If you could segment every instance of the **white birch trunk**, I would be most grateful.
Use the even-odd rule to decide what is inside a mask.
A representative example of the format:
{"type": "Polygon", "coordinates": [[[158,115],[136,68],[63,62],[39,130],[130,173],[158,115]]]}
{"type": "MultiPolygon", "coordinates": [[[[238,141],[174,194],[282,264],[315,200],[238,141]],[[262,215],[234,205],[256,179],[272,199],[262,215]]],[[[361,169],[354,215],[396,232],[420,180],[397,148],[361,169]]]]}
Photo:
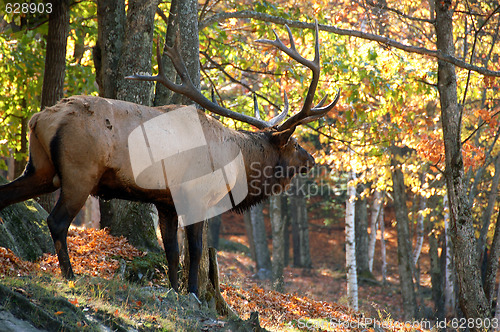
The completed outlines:
{"type": "Polygon", "coordinates": [[[376,240],[377,236],[378,224],[379,217],[382,204],[381,203],[381,192],[375,189],[374,195],[371,214],[370,227],[370,231],[369,248],[368,252],[369,270],[371,272],[373,272],[373,261],[375,250],[376,240]]]}
{"type": "Polygon", "coordinates": [[[426,206],[426,201],[425,197],[421,196],[420,197],[419,212],[418,212],[416,228],[416,236],[417,234],[416,242],[413,254],[413,265],[417,267],[418,260],[423,246],[424,238],[424,215],[423,211],[425,210],[426,206]]]}
{"type": "Polygon", "coordinates": [[[384,214],[384,210],[383,208],[384,204],[382,199],[381,206],[379,216],[379,226],[381,242],[381,250],[382,268],[381,266],[382,278],[383,284],[385,284],[387,279],[387,267],[386,252],[385,233],[384,214]]]}
{"type": "MultiPolygon", "coordinates": [[[[346,258],[347,280],[347,294],[349,306],[354,310],[358,310],[358,293],[357,274],[355,240],[355,209],[356,187],[348,183],[347,191],[346,210],[346,223],[345,227],[346,231],[346,258]]],[[[356,179],[354,171],[350,171],[349,176],[349,181],[356,179]]]]}
{"type": "Polygon", "coordinates": [[[444,291],[445,299],[444,305],[445,309],[445,315],[448,317],[455,317],[455,305],[456,301],[455,297],[454,276],[453,278],[454,273],[453,250],[451,237],[449,207],[448,196],[446,193],[443,199],[444,217],[445,231],[446,251],[445,274],[445,287],[444,291]]]}

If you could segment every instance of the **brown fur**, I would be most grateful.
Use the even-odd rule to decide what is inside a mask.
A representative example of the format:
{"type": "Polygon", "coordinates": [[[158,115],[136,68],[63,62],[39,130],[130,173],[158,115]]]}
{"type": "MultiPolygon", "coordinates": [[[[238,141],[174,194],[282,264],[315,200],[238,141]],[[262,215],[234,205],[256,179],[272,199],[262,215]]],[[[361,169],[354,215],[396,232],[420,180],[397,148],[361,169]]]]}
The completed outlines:
{"type": "MultiPolygon", "coordinates": [[[[61,188],[61,198],[47,220],[57,249],[63,275],[69,278],[73,276],[66,246],[67,228],[90,194],[109,198],[119,198],[154,203],[160,212],[160,226],[162,233],[175,232],[177,220],[173,203],[169,190],[147,190],[136,185],[133,175],[128,152],[128,137],[131,131],[146,121],[180,107],[175,105],[154,108],[121,101],[88,96],[74,96],[61,101],[56,105],[34,115],[29,122],[30,132],[30,158],[28,167],[23,175],[9,184],[0,187],[0,210],[6,206],[61,188]]],[[[233,142],[241,149],[249,183],[249,195],[234,209],[241,211],[269,196],[270,192],[258,188],[277,186],[282,188],[290,182],[292,176],[303,168],[308,169],[314,164],[313,158],[290,137],[292,131],[280,133],[271,128],[256,132],[236,131],[226,127],[203,112],[198,113],[207,142],[215,147],[211,152],[214,158],[225,155],[224,142],[233,142]],[[284,169],[289,171],[276,178],[275,172],[284,169]]],[[[169,260],[169,269],[176,270],[174,254],[169,260]]],[[[177,282],[174,272],[168,271],[174,289],[177,282]]],[[[196,280],[190,278],[190,291],[196,292],[196,280]]],[[[193,225],[192,235],[198,238],[201,232],[193,225]]],[[[176,244],[164,243],[170,248],[175,252],[176,244]]],[[[190,165],[179,164],[179,169],[187,169],[190,165]]]]}

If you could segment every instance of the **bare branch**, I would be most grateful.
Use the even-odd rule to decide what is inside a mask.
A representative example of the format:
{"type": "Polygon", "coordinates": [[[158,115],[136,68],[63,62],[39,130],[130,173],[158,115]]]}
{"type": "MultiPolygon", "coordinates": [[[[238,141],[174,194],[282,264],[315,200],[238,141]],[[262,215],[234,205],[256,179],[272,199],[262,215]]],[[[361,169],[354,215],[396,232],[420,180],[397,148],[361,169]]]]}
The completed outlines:
{"type": "Polygon", "coordinates": [[[404,13],[396,9],[389,7],[386,5],[381,6],[380,4],[377,4],[372,1],[367,1],[366,3],[370,6],[375,8],[380,9],[386,10],[394,13],[402,17],[410,20],[422,22],[432,24],[434,24],[434,20],[422,18],[414,17],[410,15],[404,13]]]}
{"type": "Polygon", "coordinates": [[[238,80],[232,76],[224,69],[222,65],[214,61],[206,52],[202,51],[200,51],[200,55],[201,53],[213,66],[219,70],[232,82],[240,85],[247,89],[261,98],[265,100],[276,109],[280,109],[280,106],[268,99],[266,96],[256,93],[252,87],[239,80],[238,80]]]}
{"type": "MultiPolygon", "coordinates": [[[[500,77],[500,71],[496,71],[470,64],[453,56],[445,54],[438,50],[431,50],[426,48],[404,44],[393,39],[378,35],[355,30],[342,29],[329,25],[319,24],[319,30],[330,32],[340,35],[350,36],[378,42],[407,52],[420,54],[428,56],[451,63],[456,66],[476,72],[486,76],[500,77]]],[[[235,12],[225,12],[216,14],[202,21],[199,26],[202,29],[216,22],[223,21],[230,18],[249,18],[261,21],[283,25],[287,25],[291,27],[305,29],[314,29],[314,23],[308,23],[295,20],[285,19],[280,17],[254,11],[246,10],[235,12]]]]}

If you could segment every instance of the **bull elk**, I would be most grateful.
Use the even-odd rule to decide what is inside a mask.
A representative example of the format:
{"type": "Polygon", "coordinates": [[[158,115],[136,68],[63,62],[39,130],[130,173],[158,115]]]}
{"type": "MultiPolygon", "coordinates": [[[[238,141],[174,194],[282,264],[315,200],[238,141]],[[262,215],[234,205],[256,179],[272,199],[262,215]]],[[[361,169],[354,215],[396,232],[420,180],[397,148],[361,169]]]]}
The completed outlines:
{"type": "MultiPolygon", "coordinates": [[[[73,96],[43,110],[32,117],[29,123],[29,161],[22,175],[10,183],[0,187],[0,210],[12,204],[61,189],[60,196],[47,221],[55,247],[62,275],[69,280],[74,277],[67,249],[67,231],[73,219],[82,207],[90,194],[106,199],[117,198],[152,203],[156,205],[159,215],[159,223],[168,265],[168,275],[172,288],[178,289],[177,271],[179,260],[179,252],[177,240],[178,216],[169,188],[145,188],[136,184],[129,156],[128,138],[132,131],[151,119],[175,110],[182,106],[172,105],[157,107],[148,107],[123,101],[87,96],[73,96]]],[[[168,47],[166,51],[183,83],[177,85],[165,78],[160,52],[157,53],[159,72],[156,76],[133,75],[127,78],[145,81],[157,81],[173,91],[184,95],[213,113],[247,123],[256,127],[257,131],[237,131],[226,127],[220,122],[201,111],[197,112],[208,145],[217,146],[219,156],[225,154],[224,147],[227,142],[233,142],[241,151],[245,167],[246,180],[249,184],[247,196],[235,206],[234,210],[241,211],[269,196],[272,192],[261,189],[265,186],[278,186],[282,188],[289,184],[294,174],[307,172],[314,166],[314,159],[291,136],[297,126],[321,118],[333,108],[339,99],[339,92],[331,104],[323,106],[327,96],[316,106],[312,105],[320,74],[318,28],[316,23],[315,57],[313,61],[305,59],[297,51],[289,28],[290,47],[286,47],[275,32],[275,40],[264,39],[256,41],[274,46],[311,70],[312,78],[302,109],[284,121],[288,110],[288,102],[285,94],[284,101],[284,111],[268,122],[260,118],[257,104],[255,104],[255,117],[240,114],[225,108],[206,98],[193,86],[179,52],[178,37],[173,47],[168,47]]],[[[198,271],[202,247],[202,222],[186,226],[190,259],[188,291],[196,294],[198,289],[198,271]]],[[[187,169],[190,165],[178,165],[179,170],[187,169]]]]}

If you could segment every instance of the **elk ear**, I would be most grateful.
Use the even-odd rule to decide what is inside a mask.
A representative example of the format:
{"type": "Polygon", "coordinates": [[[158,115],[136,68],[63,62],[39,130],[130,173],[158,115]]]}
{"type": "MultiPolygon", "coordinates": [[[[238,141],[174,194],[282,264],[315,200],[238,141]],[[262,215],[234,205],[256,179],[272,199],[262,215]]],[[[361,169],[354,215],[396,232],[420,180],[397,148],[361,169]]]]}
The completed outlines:
{"type": "Polygon", "coordinates": [[[283,146],[286,144],[293,133],[295,129],[295,126],[290,128],[283,131],[282,131],[273,132],[271,135],[270,142],[278,146],[283,146]]]}

